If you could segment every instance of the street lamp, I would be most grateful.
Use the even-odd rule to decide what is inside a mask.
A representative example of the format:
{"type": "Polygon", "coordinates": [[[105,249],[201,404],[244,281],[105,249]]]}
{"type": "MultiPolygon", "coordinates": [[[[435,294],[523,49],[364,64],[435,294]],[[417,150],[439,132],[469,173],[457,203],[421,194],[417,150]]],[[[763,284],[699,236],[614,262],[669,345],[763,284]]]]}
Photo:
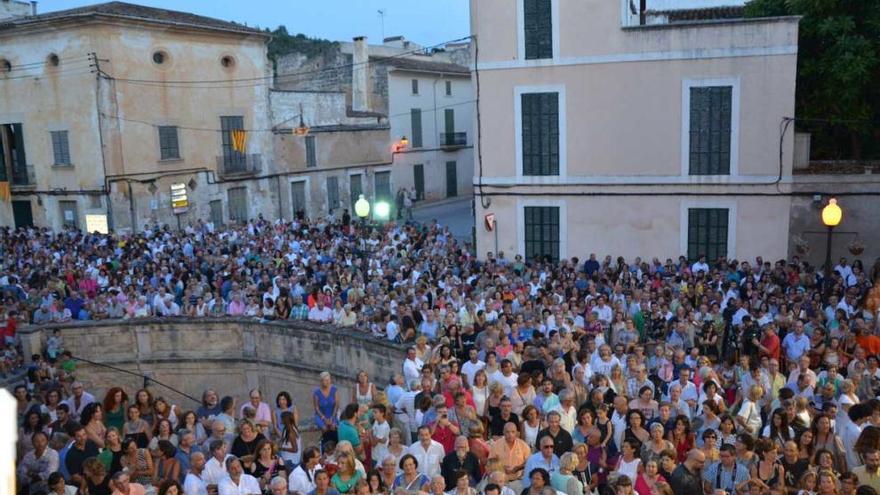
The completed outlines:
{"type": "Polygon", "coordinates": [[[384,201],[378,201],[375,206],[375,212],[378,218],[385,220],[388,220],[390,212],[390,206],[388,202],[384,201]]]}
{"type": "Polygon", "coordinates": [[[830,294],[832,273],[831,254],[833,229],[841,223],[843,212],[835,198],[831,198],[828,203],[823,209],[821,213],[822,222],[827,228],[827,234],[826,255],[824,271],[826,283],[824,289],[826,301],[830,294]]]}
{"type": "Polygon", "coordinates": [[[365,224],[370,211],[370,206],[369,202],[365,198],[364,194],[360,194],[359,197],[354,206],[356,216],[360,218],[363,224],[365,224]]]}
{"type": "MultiPolygon", "coordinates": [[[[365,198],[364,194],[360,194],[359,199],[355,202],[354,209],[357,217],[361,218],[361,223],[365,234],[366,232],[366,219],[370,212],[370,204],[365,198]]],[[[367,270],[366,266],[367,262],[367,244],[366,239],[362,239],[364,244],[361,250],[361,266],[364,271],[364,279],[366,284],[367,270]]]]}

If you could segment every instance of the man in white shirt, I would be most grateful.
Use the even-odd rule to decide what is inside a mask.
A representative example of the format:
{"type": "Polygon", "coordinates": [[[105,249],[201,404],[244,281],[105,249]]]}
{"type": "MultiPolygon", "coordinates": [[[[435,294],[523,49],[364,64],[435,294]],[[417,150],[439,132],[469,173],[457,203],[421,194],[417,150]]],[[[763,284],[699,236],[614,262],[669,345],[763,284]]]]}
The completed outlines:
{"type": "Polygon", "coordinates": [[[220,481],[227,476],[226,465],[226,459],[233,457],[227,454],[227,445],[225,441],[221,440],[215,440],[210,443],[210,451],[211,457],[206,463],[202,475],[202,479],[208,485],[219,485],[220,481]]]}
{"type": "Polygon", "coordinates": [[[418,441],[409,446],[407,453],[412,455],[416,458],[418,465],[418,471],[429,478],[440,475],[440,468],[441,462],[445,455],[444,447],[438,442],[431,438],[431,432],[429,426],[421,426],[418,430],[418,441]]]}
{"type": "Polygon", "coordinates": [[[694,275],[701,273],[699,272],[704,272],[708,273],[709,267],[706,261],[706,256],[700,256],[697,262],[696,262],[691,266],[691,270],[694,275]]]}
{"type": "Polygon", "coordinates": [[[208,495],[207,485],[202,476],[206,462],[205,455],[197,451],[190,456],[190,472],[186,474],[183,486],[184,495],[208,495]]]}
{"type": "Polygon", "coordinates": [[[218,486],[218,495],[261,495],[262,491],[256,478],[245,473],[240,460],[233,456],[226,460],[226,464],[227,476],[221,480],[218,486]]]}
{"type": "Polygon", "coordinates": [[[497,382],[503,386],[505,395],[510,396],[513,394],[513,390],[517,385],[518,374],[514,373],[512,363],[507,358],[501,361],[500,369],[494,372],[489,378],[489,383],[491,384],[497,382]]]}
{"type": "Polygon", "coordinates": [[[416,354],[416,349],[410,346],[407,350],[407,356],[403,364],[403,370],[405,381],[410,384],[414,380],[419,380],[421,374],[421,370],[424,365],[421,359],[418,358],[416,354]]]}
{"type": "Polygon", "coordinates": [[[859,437],[866,422],[870,420],[872,413],[871,406],[866,403],[853,404],[847,412],[848,418],[842,428],[841,435],[841,439],[844,445],[848,446],[845,453],[847,464],[850,470],[863,464],[859,455],[851,446],[854,446],[859,437]]]}
{"type": "Polygon", "coordinates": [[[288,489],[290,494],[301,495],[306,495],[315,489],[315,485],[314,481],[316,471],[324,469],[320,462],[320,451],[315,447],[309,447],[303,453],[301,464],[295,469],[291,473],[288,480],[288,489]]]}
{"type": "Polygon", "coordinates": [[[603,295],[598,297],[597,304],[591,311],[596,314],[598,319],[601,321],[604,326],[610,325],[613,318],[613,311],[610,306],[605,305],[605,296],[603,295]]]}
{"type": "Polygon", "coordinates": [[[71,385],[72,391],[72,395],[66,400],[62,402],[67,404],[69,408],[70,420],[79,421],[81,413],[86,406],[96,401],[95,398],[92,394],[84,391],[83,383],[77,381],[71,385]]]}
{"type": "Polygon", "coordinates": [[[322,300],[319,298],[315,306],[309,310],[308,316],[308,320],[314,322],[325,323],[329,323],[332,319],[333,315],[332,310],[324,305],[322,300]]]}
{"type": "Polygon", "coordinates": [[[417,395],[421,393],[421,386],[419,380],[412,380],[409,385],[409,390],[402,393],[400,397],[394,406],[396,411],[395,420],[402,425],[407,433],[403,443],[409,443],[416,431],[417,426],[416,419],[416,408],[415,399],[417,395]]]}
{"type": "Polygon", "coordinates": [[[468,385],[473,386],[474,378],[478,371],[485,368],[486,363],[478,359],[478,353],[477,349],[473,348],[469,352],[469,360],[464,363],[461,368],[461,371],[467,378],[468,385]]]}

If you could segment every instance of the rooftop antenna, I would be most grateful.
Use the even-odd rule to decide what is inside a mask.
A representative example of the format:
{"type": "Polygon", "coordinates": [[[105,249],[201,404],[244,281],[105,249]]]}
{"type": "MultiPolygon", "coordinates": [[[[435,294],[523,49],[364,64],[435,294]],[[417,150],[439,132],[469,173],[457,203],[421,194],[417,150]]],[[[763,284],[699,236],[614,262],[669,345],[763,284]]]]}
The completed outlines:
{"type": "Polygon", "coordinates": [[[385,36],[384,23],[385,12],[385,9],[379,9],[378,8],[377,13],[380,19],[381,29],[382,39],[384,43],[385,36]]]}

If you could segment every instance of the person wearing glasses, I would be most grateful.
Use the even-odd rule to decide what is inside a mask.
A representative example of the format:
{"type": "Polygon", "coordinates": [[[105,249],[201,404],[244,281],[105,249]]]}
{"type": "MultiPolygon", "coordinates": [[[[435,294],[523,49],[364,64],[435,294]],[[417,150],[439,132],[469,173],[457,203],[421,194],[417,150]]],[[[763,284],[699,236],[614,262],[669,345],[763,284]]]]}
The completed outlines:
{"type": "MultiPolygon", "coordinates": [[[[547,480],[549,484],[549,474],[556,472],[559,468],[559,458],[554,452],[554,443],[552,437],[546,436],[539,440],[539,451],[531,455],[526,462],[524,472],[531,473],[537,469],[541,469],[548,473],[547,480]]],[[[523,488],[529,488],[533,479],[530,475],[522,478],[522,484],[523,488]]]]}

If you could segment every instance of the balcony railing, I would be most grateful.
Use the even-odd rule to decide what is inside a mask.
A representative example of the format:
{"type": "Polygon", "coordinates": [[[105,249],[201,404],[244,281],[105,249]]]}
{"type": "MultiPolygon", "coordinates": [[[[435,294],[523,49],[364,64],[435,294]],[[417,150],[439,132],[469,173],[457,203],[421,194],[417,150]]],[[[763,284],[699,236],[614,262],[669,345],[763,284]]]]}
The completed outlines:
{"type": "Polygon", "coordinates": [[[216,156],[218,174],[223,177],[241,175],[254,175],[259,173],[262,169],[262,154],[246,154],[235,153],[227,155],[216,156]]]}
{"type": "Polygon", "coordinates": [[[467,132],[454,132],[450,133],[440,133],[440,146],[446,148],[455,148],[462,147],[467,145],[467,132]]]}
{"type": "Polygon", "coordinates": [[[33,165],[28,165],[24,166],[14,166],[11,171],[11,186],[19,188],[28,188],[36,186],[36,182],[35,173],[33,165]]]}

